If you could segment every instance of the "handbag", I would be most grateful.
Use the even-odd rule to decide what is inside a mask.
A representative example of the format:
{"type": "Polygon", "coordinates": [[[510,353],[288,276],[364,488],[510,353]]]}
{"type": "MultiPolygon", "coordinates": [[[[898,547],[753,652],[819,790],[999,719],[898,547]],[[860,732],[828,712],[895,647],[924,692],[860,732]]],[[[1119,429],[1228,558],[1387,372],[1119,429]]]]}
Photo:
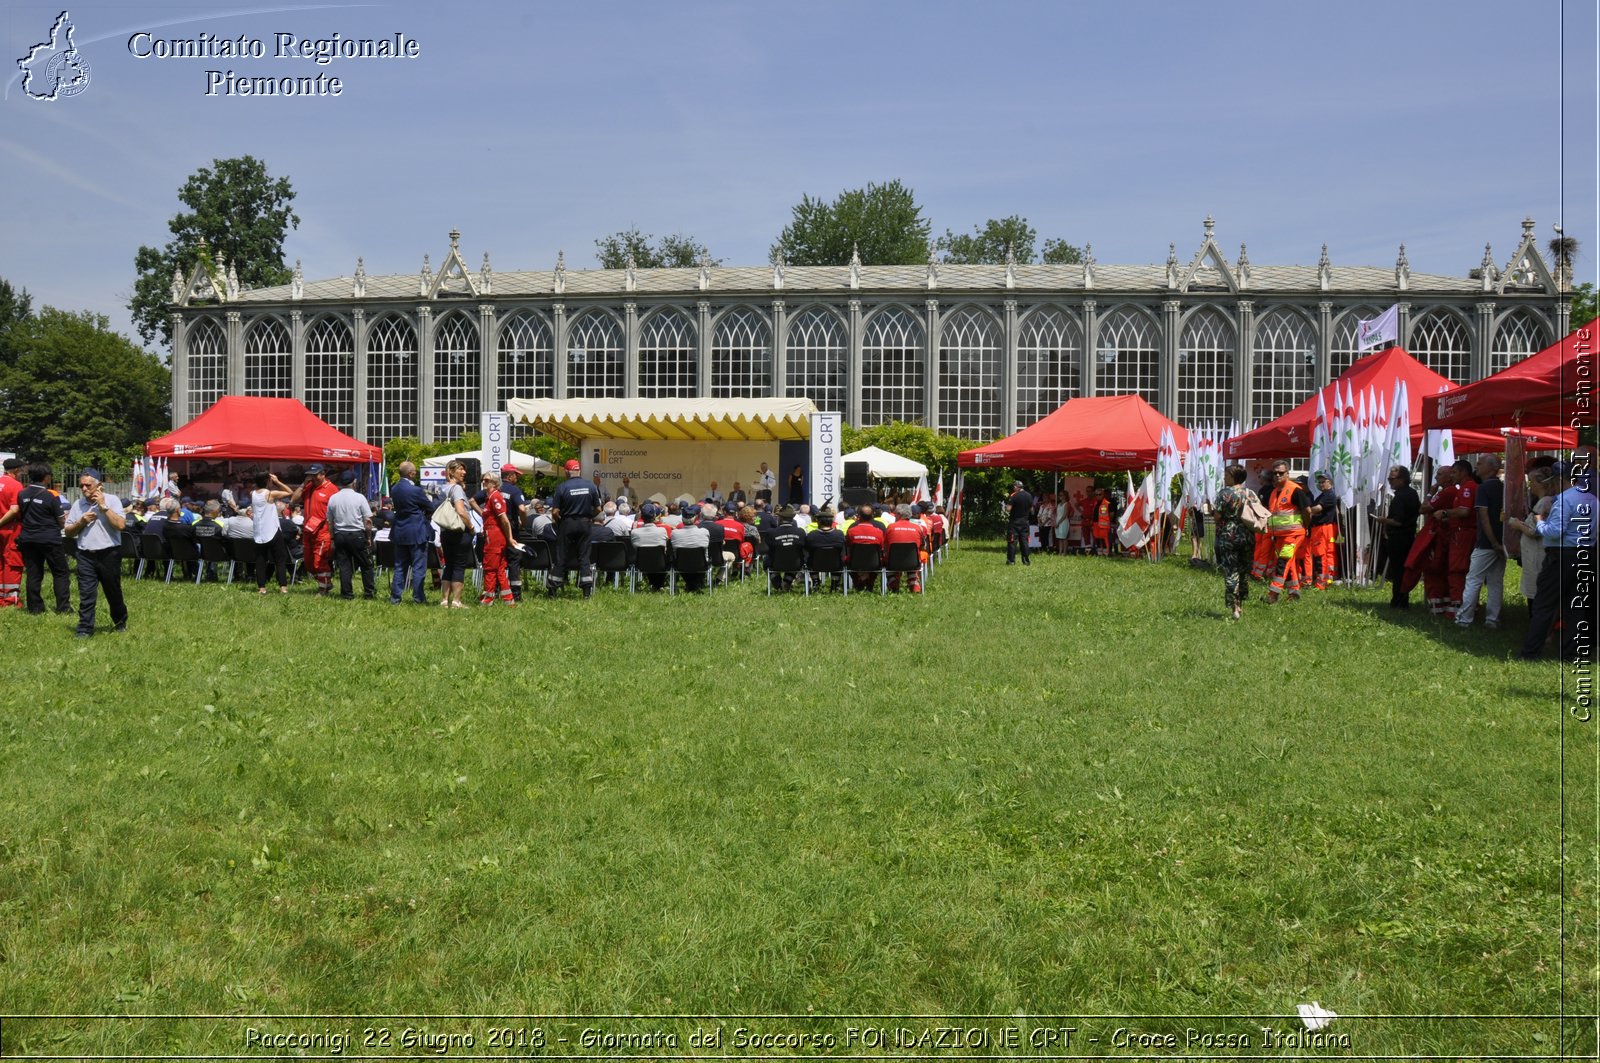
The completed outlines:
{"type": "Polygon", "coordinates": [[[432,522],[444,530],[461,531],[465,530],[465,525],[453,502],[447,498],[434,510],[431,518],[432,522]]]}
{"type": "Polygon", "coordinates": [[[1268,510],[1260,501],[1254,492],[1246,490],[1244,495],[1240,511],[1240,518],[1247,527],[1258,533],[1266,532],[1270,525],[1270,514],[1268,510]]]}

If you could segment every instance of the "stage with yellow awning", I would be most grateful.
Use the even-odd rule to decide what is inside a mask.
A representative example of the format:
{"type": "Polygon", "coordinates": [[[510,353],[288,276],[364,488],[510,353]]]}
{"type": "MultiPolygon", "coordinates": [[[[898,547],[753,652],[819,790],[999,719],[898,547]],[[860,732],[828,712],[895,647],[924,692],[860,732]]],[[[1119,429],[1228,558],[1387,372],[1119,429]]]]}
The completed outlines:
{"type": "Polygon", "coordinates": [[[671,499],[685,494],[699,500],[709,493],[714,480],[719,494],[727,496],[736,484],[753,500],[761,463],[765,461],[777,482],[774,499],[783,502],[789,470],[805,462],[815,404],[808,398],[685,398],[677,399],[510,399],[506,406],[511,421],[578,446],[584,474],[598,482],[608,495],[617,495],[625,476],[635,500],[659,493],[671,499]]]}

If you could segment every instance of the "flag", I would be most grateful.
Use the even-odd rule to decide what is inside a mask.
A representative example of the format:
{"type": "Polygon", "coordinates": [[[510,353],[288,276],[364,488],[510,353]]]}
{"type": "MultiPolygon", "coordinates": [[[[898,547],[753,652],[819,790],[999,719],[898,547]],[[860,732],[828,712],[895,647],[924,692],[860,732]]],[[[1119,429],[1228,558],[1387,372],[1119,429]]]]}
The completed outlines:
{"type": "Polygon", "coordinates": [[[937,474],[933,486],[932,501],[936,506],[943,503],[944,499],[943,478],[942,467],[937,474]]]}
{"type": "Polygon", "coordinates": [[[1148,472],[1138,491],[1133,490],[1131,472],[1128,477],[1129,497],[1119,522],[1119,541],[1124,547],[1132,549],[1142,546],[1149,540],[1156,517],[1152,503],[1155,475],[1148,472]]]}
{"type": "Polygon", "coordinates": [[[923,502],[928,500],[929,496],[929,490],[926,475],[921,473],[913,493],[912,503],[914,504],[923,502]]]}
{"type": "Polygon", "coordinates": [[[142,498],[144,486],[143,463],[141,459],[133,459],[130,486],[130,493],[133,497],[142,498]]]}
{"type": "Polygon", "coordinates": [[[1453,433],[1449,428],[1440,430],[1427,430],[1424,437],[1423,453],[1431,458],[1439,465],[1453,464],[1456,458],[1453,448],[1453,433]]]}
{"type": "Polygon", "coordinates": [[[1386,460],[1389,465],[1411,466],[1409,408],[1408,388],[1404,380],[1397,378],[1395,394],[1387,432],[1388,446],[1388,456],[1386,460]]]}
{"type": "Polygon", "coordinates": [[[1313,427],[1313,435],[1309,459],[1310,470],[1314,476],[1317,471],[1330,471],[1331,447],[1331,435],[1328,416],[1323,396],[1319,391],[1317,398],[1317,412],[1313,427]]]}
{"type": "Polygon", "coordinates": [[[950,535],[952,539],[959,538],[959,533],[962,520],[962,497],[964,490],[964,470],[958,468],[953,474],[948,509],[948,514],[951,530],[950,535]]]}
{"type": "Polygon", "coordinates": [[[1398,343],[1398,304],[1394,304],[1387,310],[1372,319],[1358,319],[1357,340],[1357,347],[1360,352],[1387,342],[1391,345],[1398,343]]]}

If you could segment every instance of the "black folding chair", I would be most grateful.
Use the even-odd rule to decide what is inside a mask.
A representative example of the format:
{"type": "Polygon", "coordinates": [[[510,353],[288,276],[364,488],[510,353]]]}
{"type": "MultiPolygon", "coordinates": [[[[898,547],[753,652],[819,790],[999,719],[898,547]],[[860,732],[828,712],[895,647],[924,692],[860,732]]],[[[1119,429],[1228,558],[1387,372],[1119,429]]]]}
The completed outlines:
{"type": "Polygon", "coordinates": [[[152,570],[163,561],[169,562],[168,576],[170,579],[170,555],[164,537],[158,534],[146,532],[140,536],[139,542],[140,560],[135,579],[142,578],[146,563],[150,564],[152,570]]]}
{"type": "Polygon", "coordinates": [[[870,574],[877,575],[882,586],[880,593],[886,593],[885,575],[879,549],[869,543],[865,543],[851,549],[847,560],[848,570],[851,575],[870,574]]]}
{"type": "Polygon", "coordinates": [[[196,584],[200,582],[208,565],[217,565],[226,564],[230,566],[229,583],[233,575],[231,574],[232,557],[226,541],[222,535],[216,535],[195,540],[198,546],[201,560],[205,562],[197,567],[196,584]]]}
{"type": "Polygon", "coordinates": [[[376,564],[379,569],[392,571],[394,567],[395,549],[393,542],[386,538],[376,542],[376,564]]]}
{"type": "Polygon", "coordinates": [[[137,535],[125,532],[121,537],[119,547],[119,563],[130,560],[134,561],[136,572],[139,555],[139,539],[137,535]]]}
{"type": "Polygon", "coordinates": [[[923,593],[924,583],[919,544],[915,543],[889,543],[888,556],[884,563],[884,585],[886,590],[889,575],[915,576],[916,589],[919,594],[923,593]]]}
{"type": "Polygon", "coordinates": [[[669,592],[675,594],[676,579],[680,575],[684,576],[703,575],[707,591],[713,590],[715,583],[715,574],[711,560],[709,547],[689,547],[673,546],[672,551],[672,564],[669,574],[669,592]]]}
{"type": "Polygon", "coordinates": [[[638,577],[662,576],[670,578],[671,570],[669,563],[669,546],[635,547],[633,553],[633,561],[630,573],[630,592],[636,592],[638,577]]]}
{"type": "Polygon", "coordinates": [[[174,564],[185,566],[182,571],[187,577],[188,566],[193,565],[198,569],[200,557],[196,540],[190,536],[173,536],[166,541],[169,560],[165,582],[169,582],[174,564]]]}
{"type": "Polygon", "coordinates": [[[594,542],[591,546],[591,561],[598,575],[611,575],[614,587],[620,587],[621,576],[630,570],[628,555],[628,544],[622,540],[594,542]]]}
{"type": "Polygon", "coordinates": [[[253,538],[231,539],[232,553],[232,559],[230,563],[229,584],[233,581],[237,567],[243,567],[247,579],[252,574],[257,562],[259,547],[253,538]]]}
{"type": "Polygon", "coordinates": [[[774,577],[801,577],[809,593],[809,581],[804,579],[805,571],[805,558],[803,548],[797,543],[775,543],[769,545],[766,555],[765,571],[768,597],[772,594],[774,577]]]}
{"type": "Polygon", "coordinates": [[[530,538],[522,540],[524,557],[523,568],[526,578],[530,583],[534,574],[538,575],[538,582],[543,583],[547,581],[548,572],[553,562],[551,543],[541,538],[530,538]]]}
{"type": "Polygon", "coordinates": [[[809,594],[813,578],[825,576],[841,585],[847,596],[849,587],[844,558],[844,551],[842,546],[810,548],[807,553],[807,566],[804,574],[806,581],[806,593],[809,594]]]}

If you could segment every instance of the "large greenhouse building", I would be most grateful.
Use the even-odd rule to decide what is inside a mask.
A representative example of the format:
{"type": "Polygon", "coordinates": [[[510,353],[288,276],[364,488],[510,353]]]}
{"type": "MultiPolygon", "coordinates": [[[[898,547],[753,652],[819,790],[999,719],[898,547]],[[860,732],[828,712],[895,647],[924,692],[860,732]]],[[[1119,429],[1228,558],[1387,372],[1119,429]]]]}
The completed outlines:
{"type": "Polygon", "coordinates": [[[478,269],[468,269],[454,231],[437,273],[425,254],[418,273],[369,277],[359,259],[353,275],[306,282],[297,266],[292,284],[244,291],[225,264],[172,280],[174,424],[186,423],[224,395],[295,396],[335,427],[377,445],[400,435],[445,441],[478,428],[480,410],[504,409],[507,398],[807,397],[859,427],[902,419],[979,441],[1006,435],[1078,396],[1138,393],[1180,423],[1266,421],[1292,408],[1357,358],[1357,322],[1398,304],[1400,344],[1433,369],[1459,384],[1480,378],[1548,345],[1568,331],[1569,270],[1542,257],[1529,219],[1506,266],[1497,266],[1487,244],[1481,264],[1456,276],[1411,273],[1402,244],[1393,267],[1334,265],[1324,247],[1316,265],[1252,265],[1243,244],[1234,260],[1222,255],[1209,217],[1197,252],[1182,261],[1173,245],[1163,265],[1115,265],[1086,261],[1069,265],[784,266],[587,270],[493,272],[486,252],[478,269]]]}

